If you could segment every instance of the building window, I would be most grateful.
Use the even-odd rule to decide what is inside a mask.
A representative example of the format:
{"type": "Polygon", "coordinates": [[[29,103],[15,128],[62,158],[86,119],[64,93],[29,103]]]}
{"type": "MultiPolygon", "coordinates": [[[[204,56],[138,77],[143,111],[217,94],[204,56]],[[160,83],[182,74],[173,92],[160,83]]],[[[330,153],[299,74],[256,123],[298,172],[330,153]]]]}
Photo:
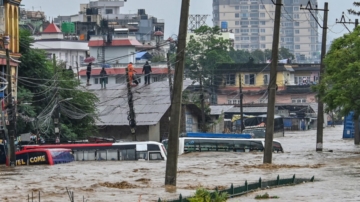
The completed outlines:
{"type": "Polygon", "coordinates": [[[245,6],[240,6],[240,9],[243,10],[248,10],[249,7],[244,5],[245,6]]]}
{"type": "Polygon", "coordinates": [[[258,25],[259,23],[259,21],[250,21],[250,25],[258,25]]]}
{"type": "Polygon", "coordinates": [[[297,29],[295,29],[295,34],[299,34],[299,30],[297,29]]]}
{"type": "Polygon", "coordinates": [[[265,13],[260,13],[260,17],[263,18],[265,17],[265,13]]]}
{"type": "Polygon", "coordinates": [[[105,12],[107,14],[113,14],[113,9],[106,9],[105,12]]]}
{"type": "Polygon", "coordinates": [[[227,74],[226,77],[226,85],[235,85],[235,74],[227,74]]]}
{"type": "Polygon", "coordinates": [[[260,25],[265,25],[267,23],[264,21],[260,21],[260,25]]]}
{"type": "Polygon", "coordinates": [[[266,48],[266,45],[264,44],[260,44],[261,48],[264,49],[266,48]]]}
{"type": "Polygon", "coordinates": [[[301,24],[298,22],[294,22],[295,27],[296,26],[299,26],[301,24]]]}
{"type": "Polygon", "coordinates": [[[266,36],[261,36],[260,40],[263,41],[267,40],[266,39],[266,36]]]}
{"type": "Polygon", "coordinates": [[[263,28],[261,29],[260,30],[261,33],[265,33],[265,29],[263,28]]]}
{"type": "Polygon", "coordinates": [[[249,25],[249,21],[242,21],[239,23],[243,26],[245,26],[249,25]]]}
{"type": "Polygon", "coordinates": [[[84,62],[84,56],[79,56],[79,61],[77,62],[81,63],[84,62]]]}
{"type": "Polygon", "coordinates": [[[248,33],[249,31],[249,29],[241,29],[241,33],[248,33]]]}
{"type": "Polygon", "coordinates": [[[300,45],[295,45],[295,49],[300,49],[300,45]]]}
{"type": "Polygon", "coordinates": [[[308,76],[295,76],[294,79],[295,84],[300,85],[310,85],[311,82],[310,79],[312,77],[308,76]]]}
{"type": "Polygon", "coordinates": [[[299,14],[295,14],[293,15],[294,17],[292,18],[296,19],[299,19],[299,17],[300,19],[299,14]]]}
{"type": "Polygon", "coordinates": [[[186,114],[186,131],[189,132],[193,132],[193,125],[194,123],[193,118],[190,114],[186,114]]]}
{"type": "Polygon", "coordinates": [[[263,78],[264,85],[268,85],[269,83],[270,75],[269,74],[265,74],[264,73],[263,78]]]}
{"type": "Polygon", "coordinates": [[[239,29],[235,29],[235,33],[239,33],[241,31],[239,29]]]}
{"type": "Polygon", "coordinates": [[[250,13],[250,17],[253,18],[258,18],[259,17],[259,13],[250,13]]]}
{"type": "Polygon", "coordinates": [[[240,25],[240,21],[235,21],[235,25],[240,25]]]}
{"type": "Polygon", "coordinates": [[[255,85],[255,74],[245,74],[245,84],[248,85],[255,85]]]}
{"type": "Polygon", "coordinates": [[[265,9],[265,6],[264,5],[260,5],[260,9],[265,9]]]}
{"type": "Polygon", "coordinates": [[[235,41],[239,41],[240,37],[235,37],[235,41]]]}
{"type": "Polygon", "coordinates": [[[292,103],[306,103],[306,98],[292,98],[292,103]]]}
{"type": "Polygon", "coordinates": [[[239,18],[239,13],[235,13],[235,18],[239,18]]]}
{"type": "Polygon", "coordinates": [[[249,41],[250,37],[241,37],[241,41],[249,41]]]}

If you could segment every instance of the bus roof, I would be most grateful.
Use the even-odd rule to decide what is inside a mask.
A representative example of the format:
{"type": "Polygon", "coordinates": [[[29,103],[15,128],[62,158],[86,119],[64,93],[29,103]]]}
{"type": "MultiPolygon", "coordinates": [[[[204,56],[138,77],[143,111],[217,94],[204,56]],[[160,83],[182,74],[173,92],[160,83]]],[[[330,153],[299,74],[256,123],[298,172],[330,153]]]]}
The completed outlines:
{"type": "MultiPolygon", "coordinates": [[[[190,137],[181,137],[179,138],[186,139],[190,139],[205,140],[205,139],[208,140],[237,140],[252,141],[265,141],[265,139],[263,138],[250,139],[240,138],[206,138],[190,137]]],[[[278,142],[281,143],[277,140],[273,140],[274,142],[278,142]]]]}

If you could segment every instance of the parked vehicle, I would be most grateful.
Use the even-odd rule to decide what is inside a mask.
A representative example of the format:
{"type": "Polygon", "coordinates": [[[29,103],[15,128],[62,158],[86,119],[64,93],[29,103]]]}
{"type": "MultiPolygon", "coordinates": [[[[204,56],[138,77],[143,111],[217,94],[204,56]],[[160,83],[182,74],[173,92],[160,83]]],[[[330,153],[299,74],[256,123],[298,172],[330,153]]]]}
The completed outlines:
{"type": "Polygon", "coordinates": [[[28,150],[42,148],[62,148],[71,149],[74,155],[76,161],[106,160],[120,161],[127,160],[166,160],[166,150],[163,144],[156,142],[150,141],[145,142],[129,142],[111,143],[73,144],[65,144],[43,145],[26,145],[22,147],[22,150],[28,150]]]}
{"type": "MultiPolygon", "coordinates": [[[[41,165],[53,165],[65,163],[69,163],[73,161],[74,161],[74,157],[71,153],[71,149],[51,149],[37,148],[39,149],[25,150],[16,152],[16,166],[20,166],[41,165]]],[[[9,165],[9,159],[7,159],[6,164],[9,165]]]]}
{"type": "MultiPolygon", "coordinates": [[[[179,137],[179,155],[184,153],[195,152],[252,152],[256,151],[260,152],[264,151],[265,139],[241,139],[219,138],[201,138],[183,137],[179,137]]],[[[275,140],[273,142],[273,152],[283,152],[283,149],[281,143],[275,140]]],[[[168,140],[164,140],[163,143],[166,149],[168,146],[168,140]]]]}

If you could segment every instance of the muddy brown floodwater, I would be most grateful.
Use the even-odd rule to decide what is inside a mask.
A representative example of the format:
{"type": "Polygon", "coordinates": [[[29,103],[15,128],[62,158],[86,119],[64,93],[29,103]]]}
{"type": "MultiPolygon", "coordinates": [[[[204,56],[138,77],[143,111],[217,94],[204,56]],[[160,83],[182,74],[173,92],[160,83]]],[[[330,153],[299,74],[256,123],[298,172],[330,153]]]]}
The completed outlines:
{"type": "Polygon", "coordinates": [[[271,195],[277,195],[280,199],[271,199],[267,201],[360,201],[359,191],[360,167],[360,148],[354,145],[352,140],[342,140],[342,127],[324,128],[324,152],[320,153],[315,152],[315,146],[316,130],[301,132],[287,132],[283,138],[277,138],[283,145],[285,153],[274,153],[273,158],[273,165],[262,165],[262,153],[193,153],[180,156],[178,166],[177,187],[164,187],[165,162],[149,162],[141,161],[119,162],[73,162],[68,164],[49,166],[17,167],[13,169],[5,167],[1,167],[0,201],[18,202],[27,201],[27,196],[32,192],[41,193],[41,202],[64,202],[69,201],[65,188],[74,191],[75,201],[83,201],[83,196],[90,202],[112,202],[117,201],[121,202],[144,201],[157,201],[159,197],[166,199],[176,198],[180,193],[184,196],[191,195],[199,185],[211,190],[217,187],[225,190],[232,182],[234,186],[243,185],[245,180],[249,182],[257,181],[260,177],[264,180],[274,180],[278,174],[282,177],[291,177],[295,173],[297,177],[308,178],[315,176],[317,182],[260,191],[248,194],[239,198],[230,199],[229,201],[255,201],[255,195],[267,192],[271,195]]]}

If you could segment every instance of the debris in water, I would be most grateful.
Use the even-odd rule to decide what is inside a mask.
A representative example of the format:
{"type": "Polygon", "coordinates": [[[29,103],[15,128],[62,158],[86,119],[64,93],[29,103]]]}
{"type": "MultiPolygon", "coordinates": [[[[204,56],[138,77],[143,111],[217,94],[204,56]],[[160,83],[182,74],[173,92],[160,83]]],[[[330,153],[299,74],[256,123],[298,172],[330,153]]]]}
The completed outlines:
{"type": "Polygon", "coordinates": [[[139,182],[148,183],[152,180],[150,179],[145,178],[141,178],[136,180],[135,181],[139,182]]]}
{"type": "Polygon", "coordinates": [[[113,183],[109,182],[99,183],[100,186],[102,186],[110,188],[126,189],[131,189],[139,187],[137,186],[132,184],[126,181],[121,181],[123,182],[119,182],[113,183]]]}

